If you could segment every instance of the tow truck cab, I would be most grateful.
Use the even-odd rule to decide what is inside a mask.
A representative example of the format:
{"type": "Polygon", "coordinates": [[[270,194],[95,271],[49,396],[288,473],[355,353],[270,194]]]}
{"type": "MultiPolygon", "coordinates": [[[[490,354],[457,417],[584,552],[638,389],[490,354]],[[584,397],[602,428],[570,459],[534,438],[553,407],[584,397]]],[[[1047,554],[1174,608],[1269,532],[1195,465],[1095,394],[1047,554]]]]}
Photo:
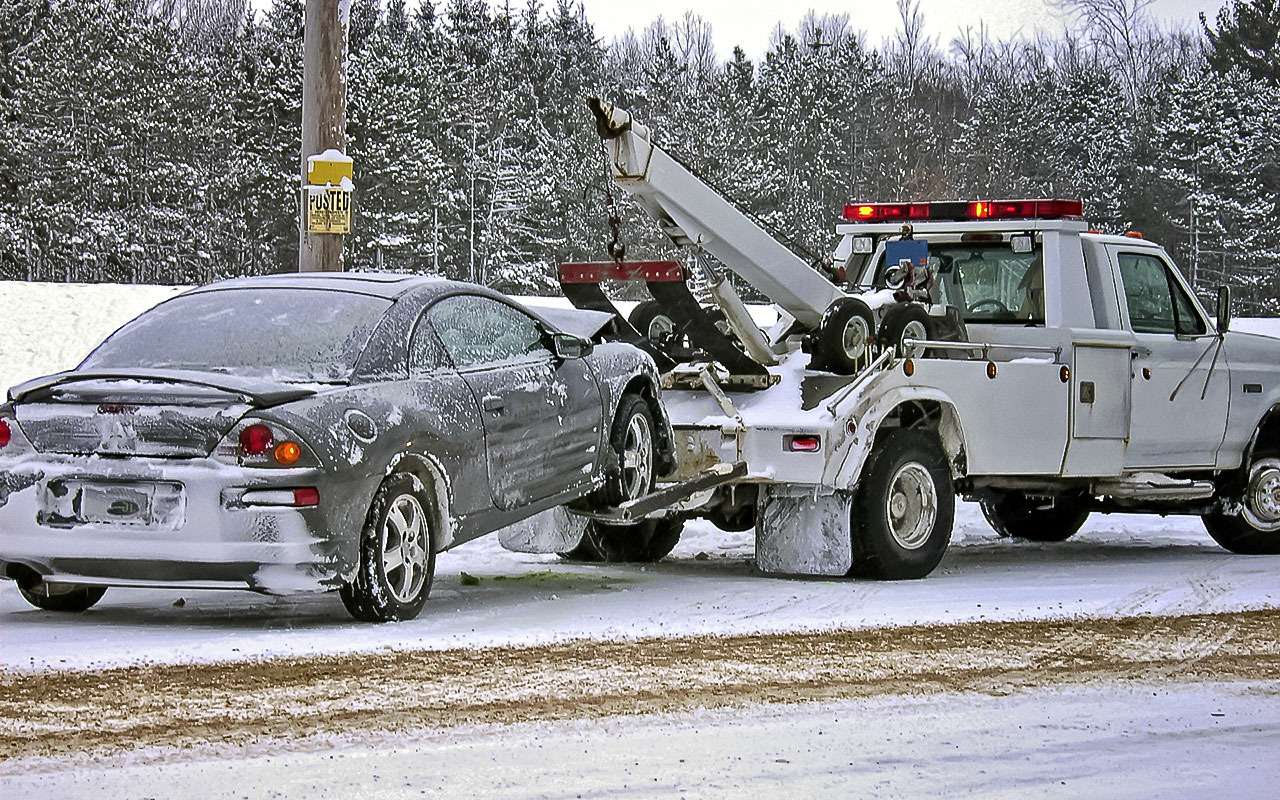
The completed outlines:
{"type": "MultiPolygon", "coordinates": [[[[960,310],[969,341],[999,345],[981,353],[991,365],[989,382],[971,387],[948,364],[917,358],[908,386],[936,385],[967,408],[959,408],[966,442],[966,472],[971,475],[1119,476],[1132,471],[1191,472],[1239,468],[1247,442],[1266,409],[1280,401],[1280,342],[1229,332],[1219,340],[1218,321],[1206,313],[1164,248],[1141,238],[1091,233],[1080,219],[936,219],[915,221],[911,235],[927,242],[938,301],[960,310]],[[1258,374],[1261,350],[1271,352],[1270,381],[1258,374]]],[[[840,225],[836,259],[844,259],[853,292],[884,289],[886,244],[902,237],[901,222],[854,222],[840,225]]],[[[955,355],[932,349],[926,355],[955,355]]]]}

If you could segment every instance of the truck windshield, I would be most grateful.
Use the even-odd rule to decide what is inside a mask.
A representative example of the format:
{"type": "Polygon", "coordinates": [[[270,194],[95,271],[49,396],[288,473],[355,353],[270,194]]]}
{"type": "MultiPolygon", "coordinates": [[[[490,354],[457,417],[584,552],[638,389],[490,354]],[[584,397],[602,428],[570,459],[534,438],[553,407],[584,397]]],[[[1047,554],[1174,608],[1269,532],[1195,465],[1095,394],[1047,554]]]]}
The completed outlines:
{"type": "Polygon", "coordinates": [[[158,305],[122,327],[89,355],[80,369],[117,369],[146,368],[209,371],[290,382],[317,383],[340,383],[349,380],[358,359],[379,320],[391,303],[385,299],[335,291],[293,288],[256,288],[212,291],[183,295],[158,305]]]}
{"type": "MultiPolygon", "coordinates": [[[[1038,244],[1030,253],[1015,253],[1008,242],[971,243],[951,242],[929,242],[929,266],[935,276],[935,298],[944,304],[957,307],[966,323],[993,324],[1044,325],[1045,319],[1044,274],[1042,252],[1038,244]]],[[[884,267],[881,263],[876,286],[882,288],[884,267]]]]}

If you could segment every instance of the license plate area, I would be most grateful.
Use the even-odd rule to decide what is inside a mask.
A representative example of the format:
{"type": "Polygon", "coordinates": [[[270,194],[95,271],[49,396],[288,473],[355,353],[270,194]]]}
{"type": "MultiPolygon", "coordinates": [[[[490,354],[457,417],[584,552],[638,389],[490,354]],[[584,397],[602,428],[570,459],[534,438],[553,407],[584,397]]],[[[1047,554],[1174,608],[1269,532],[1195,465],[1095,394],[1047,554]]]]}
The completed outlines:
{"type": "Polygon", "coordinates": [[[174,482],[130,481],[110,481],[94,479],[55,479],[46,483],[43,506],[39,513],[38,523],[51,527],[66,528],[90,525],[158,530],[174,530],[181,526],[185,512],[185,498],[182,485],[174,482]]]}

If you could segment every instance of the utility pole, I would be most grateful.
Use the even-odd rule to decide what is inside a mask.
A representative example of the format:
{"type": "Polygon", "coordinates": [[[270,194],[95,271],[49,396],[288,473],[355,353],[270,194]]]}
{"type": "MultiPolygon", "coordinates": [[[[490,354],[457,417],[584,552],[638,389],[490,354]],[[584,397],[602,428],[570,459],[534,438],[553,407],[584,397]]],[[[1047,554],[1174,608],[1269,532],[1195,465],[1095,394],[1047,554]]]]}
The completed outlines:
{"type": "MultiPolygon", "coordinates": [[[[304,31],[301,174],[303,187],[308,184],[308,158],[333,149],[346,153],[346,82],[344,72],[351,0],[306,0],[304,31]]],[[[306,204],[300,204],[301,214],[300,230],[299,271],[341,271],[343,236],[335,234],[307,233],[306,204]]]]}

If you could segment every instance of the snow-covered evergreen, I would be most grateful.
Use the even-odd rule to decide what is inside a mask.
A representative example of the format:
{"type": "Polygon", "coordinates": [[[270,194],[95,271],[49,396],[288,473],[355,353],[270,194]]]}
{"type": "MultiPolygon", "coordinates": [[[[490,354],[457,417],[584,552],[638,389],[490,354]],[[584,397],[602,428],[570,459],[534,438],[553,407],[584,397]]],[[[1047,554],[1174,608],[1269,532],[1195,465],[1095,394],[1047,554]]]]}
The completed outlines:
{"type": "MultiPolygon", "coordinates": [[[[598,258],[605,254],[603,165],[582,98],[599,92],[634,109],[675,153],[802,252],[825,252],[834,218],[845,200],[959,196],[1083,196],[1090,218],[1106,230],[1140,229],[1168,245],[1207,295],[1218,281],[1232,282],[1246,313],[1279,313],[1280,89],[1276,73],[1280,5],[1273,0],[1236,0],[1198,31],[1160,29],[1136,7],[1111,20],[1102,4],[1081,3],[1075,31],[1060,38],[993,42],[980,31],[964,31],[946,46],[925,35],[918,12],[905,2],[900,33],[879,47],[869,45],[849,16],[807,16],[793,31],[779,27],[764,58],[717,57],[707,22],[691,13],[608,43],[600,42],[576,0],[357,0],[352,6],[349,149],[356,162],[356,226],[345,247],[348,267],[433,272],[523,292],[548,290],[557,261],[598,258]]],[[[243,0],[0,0],[0,278],[191,283],[226,275],[290,270],[296,262],[302,0],[278,0],[256,15],[243,0]]],[[[626,232],[634,256],[670,254],[652,226],[625,202],[626,232]]]]}

